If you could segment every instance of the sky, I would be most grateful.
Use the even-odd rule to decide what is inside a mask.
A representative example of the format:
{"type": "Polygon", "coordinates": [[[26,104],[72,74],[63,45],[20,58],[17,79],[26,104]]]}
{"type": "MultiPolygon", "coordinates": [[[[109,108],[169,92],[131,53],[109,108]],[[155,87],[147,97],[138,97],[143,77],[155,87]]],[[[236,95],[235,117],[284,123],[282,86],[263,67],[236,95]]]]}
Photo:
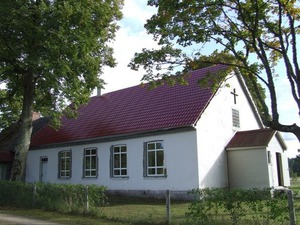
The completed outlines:
{"type": "MultiPolygon", "coordinates": [[[[117,66],[113,68],[105,68],[103,75],[100,76],[105,82],[104,89],[100,91],[102,94],[129,87],[140,84],[142,76],[144,74],[142,70],[136,71],[131,70],[128,65],[136,52],[140,52],[144,48],[156,48],[157,46],[153,40],[151,35],[148,35],[144,26],[147,20],[156,12],[156,8],[154,7],[147,6],[147,0],[126,0],[122,10],[123,14],[123,19],[119,22],[120,28],[116,34],[116,38],[112,46],[114,49],[114,55],[117,62],[117,66]]],[[[291,92],[287,89],[291,86],[287,82],[287,80],[282,81],[279,77],[276,81],[279,85],[280,94],[279,99],[280,101],[278,105],[280,110],[281,122],[288,124],[296,123],[300,125],[299,115],[297,117],[297,108],[291,97],[284,94],[291,92]]],[[[284,138],[289,149],[288,152],[289,157],[294,157],[298,154],[297,150],[300,149],[300,145],[293,134],[282,133],[283,138],[284,138]]]]}
{"type": "Polygon", "coordinates": [[[123,19],[119,23],[120,28],[116,34],[116,38],[114,44],[113,42],[114,54],[117,62],[117,66],[113,68],[105,68],[103,75],[100,76],[105,82],[106,84],[101,92],[101,93],[105,93],[140,84],[143,75],[143,71],[134,71],[129,68],[128,65],[136,52],[140,52],[144,48],[153,48],[158,45],[153,41],[152,36],[147,34],[144,25],[149,18],[155,13],[156,9],[153,7],[147,6],[147,0],[126,0],[122,11],[123,13],[123,19]]]}

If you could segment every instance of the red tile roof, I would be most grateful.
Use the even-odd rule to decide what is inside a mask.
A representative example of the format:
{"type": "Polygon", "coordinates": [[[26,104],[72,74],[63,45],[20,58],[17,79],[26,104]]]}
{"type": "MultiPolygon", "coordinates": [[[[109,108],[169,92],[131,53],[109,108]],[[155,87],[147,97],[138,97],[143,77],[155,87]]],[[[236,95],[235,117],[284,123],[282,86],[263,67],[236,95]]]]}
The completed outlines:
{"type": "Polygon", "coordinates": [[[267,147],[273,136],[275,135],[276,131],[269,129],[257,129],[259,130],[241,131],[237,132],[228,144],[226,148],[228,149],[233,148],[255,147],[267,147]]]}
{"type": "Polygon", "coordinates": [[[189,85],[185,86],[181,85],[170,86],[164,85],[151,90],[141,86],[136,86],[98,96],[92,97],[87,105],[80,107],[79,112],[79,117],[75,119],[62,118],[62,127],[57,131],[49,126],[46,126],[34,135],[32,139],[31,147],[36,147],[49,144],[70,142],[95,138],[137,133],[189,126],[195,124],[212,97],[213,93],[208,88],[200,88],[197,81],[209,73],[213,73],[227,68],[226,66],[219,65],[201,69],[191,72],[188,79],[189,85]]]}

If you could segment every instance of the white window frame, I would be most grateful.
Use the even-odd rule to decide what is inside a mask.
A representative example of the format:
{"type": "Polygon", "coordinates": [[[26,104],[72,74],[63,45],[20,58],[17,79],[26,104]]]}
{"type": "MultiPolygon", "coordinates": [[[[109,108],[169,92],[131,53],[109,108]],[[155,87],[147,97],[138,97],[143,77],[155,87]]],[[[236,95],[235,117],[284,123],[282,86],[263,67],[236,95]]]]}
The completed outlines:
{"type": "Polygon", "coordinates": [[[97,148],[93,147],[89,147],[91,148],[85,148],[84,150],[84,154],[83,161],[84,159],[83,168],[83,177],[88,178],[94,178],[98,176],[98,152],[97,148]],[[94,153],[91,151],[95,151],[95,153],[94,153]],[[86,153],[90,152],[89,153],[89,154],[86,153]],[[94,168],[93,166],[94,164],[94,168]]]}
{"type": "Polygon", "coordinates": [[[72,157],[71,150],[62,150],[64,151],[60,151],[59,154],[58,158],[59,162],[58,177],[62,179],[67,179],[71,178],[72,159],[72,157]]]}
{"type": "Polygon", "coordinates": [[[114,145],[112,146],[111,155],[111,177],[128,177],[127,158],[127,145],[121,144],[123,145],[114,145]],[[116,160],[119,160],[119,162],[116,162],[116,160]],[[125,163],[125,167],[124,165],[125,163]],[[117,158],[119,159],[116,159],[117,158]]]}
{"type": "Polygon", "coordinates": [[[163,141],[150,141],[145,144],[146,158],[146,163],[145,167],[146,173],[145,175],[148,177],[164,177],[166,176],[165,161],[165,154],[163,145],[163,141]],[[154,158],[154,161],[152,162],[150,162],[150,154],[153,154],[154,158]],[[158,159],[159,155],[159,153],[162,153],[162,160],[161,160],[158,159]],[[159,163],[159,161],[162,162],[162,165],[158,165],[159,163]],[[154,171],[154,173],[150,173],[150,171],[154,171]],[[150,164],[154,162],[154,165],[152,165],[150,164]],[[151,144],[153,146],[150,148],[151,144]]]}

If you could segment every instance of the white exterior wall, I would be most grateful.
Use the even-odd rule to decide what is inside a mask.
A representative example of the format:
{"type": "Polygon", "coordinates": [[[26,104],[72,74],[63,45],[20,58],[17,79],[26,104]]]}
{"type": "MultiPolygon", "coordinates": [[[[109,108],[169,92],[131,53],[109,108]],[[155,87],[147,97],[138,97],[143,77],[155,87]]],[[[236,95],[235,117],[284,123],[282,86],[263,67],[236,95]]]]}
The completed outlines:
{"type": "Polygon", "coordinates": [[[259,123],[256,119],[248,101],[235,75],[226,81],[229,87],[224,86],[218,91],[202,115],[197,125],[197,140],[199,152],[198,156],[199,166],[199,188],[216,187],[228,187],[227,156],[225,151],[225,147],[236,131],[236,130],[232,125],[232,108],[239,110],[240,120],[240,130],[248,130],[261,128],[259,123]],[[234,104],[234,99],[231,92],[235,89],[238,95],[236,104],[234,104]]]}
{"type": "Polygon", "coordinates": [[[27,159],[27,171],[26,182],[35,182],[39,181],[40,165],[40,157],[48,156],[48,173],[47,178],[48,182],[59,183],[75,183],[104,185],[110,190],[166,190],[187,191],[197,187],[198,183],[197,165],[196,136],[196,131],[189,131],[185,132],[139,138],[119,140],[121,141],[99,143],[95,144],[71,146],[70,147],[52,148],[41,150],[30,150],[27,159]],[[167,170],[167,177],[155,178],[143,177],[143,143],[155,140],[162,140],[164,144],[164,163],[167,170]],[[127,144],[127,158],[128,178],[110,178],[110,146],[119,144],[127,144]],[[88,147],[96,147],[98,150],[99,165],[98,178],[82,178],[83,172],[83,150],[88,147]],[[70,179],[59,179],[57,174],[58,172],[58,152],[64,150],[68,150],[72,149],[72,175],[70,179]]]}
{"type": "Polygon", "coordinates": [[[252,149],[232,150],[228,150],[229,179],[230,187],[237,188],[267,188],[271,186],[269,182],[269,175],[266,150],[263,148],[258,149],[252,149]]]}

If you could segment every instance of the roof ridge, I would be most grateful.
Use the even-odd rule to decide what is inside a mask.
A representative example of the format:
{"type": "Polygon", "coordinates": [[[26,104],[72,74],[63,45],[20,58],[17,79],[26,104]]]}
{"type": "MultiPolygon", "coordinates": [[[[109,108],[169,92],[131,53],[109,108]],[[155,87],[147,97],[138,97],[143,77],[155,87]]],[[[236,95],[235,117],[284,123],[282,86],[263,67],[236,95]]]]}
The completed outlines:
{"type": "MultiPolygon", "coordinates": [[[[126,90],[127,89],[129,89],[137,87],[142,87],[149,86],[150,84],[150,82],[142,83],[131,86],[123,88],[109,92],[100,95],[96,95],[89,97],[92,98],[99,97],[107,95],[113,93],[126,90]]],[[[190,76],[194,75],[193,74],[203,70],[210,70],[215,67],[221,66],[225,68],[225,67],[229,67],[227,65],[217,64],[214,65],[205,67],[194,70],[191,70],[185,73],[190,74],[191,74],[190,76]]],[[[177,74],[179,75],[172,75],[175,77],[182,76],[182,74],[177,74]]],[[[164,79],[161,79],[163,78],[159,79],[156,81],[162,80],[164,79]]],[[[213,71],[211,72],[215,72],[217,71],[213,71]]],[[[167,82],[164,83],[167,84],[167,82]]]]}

